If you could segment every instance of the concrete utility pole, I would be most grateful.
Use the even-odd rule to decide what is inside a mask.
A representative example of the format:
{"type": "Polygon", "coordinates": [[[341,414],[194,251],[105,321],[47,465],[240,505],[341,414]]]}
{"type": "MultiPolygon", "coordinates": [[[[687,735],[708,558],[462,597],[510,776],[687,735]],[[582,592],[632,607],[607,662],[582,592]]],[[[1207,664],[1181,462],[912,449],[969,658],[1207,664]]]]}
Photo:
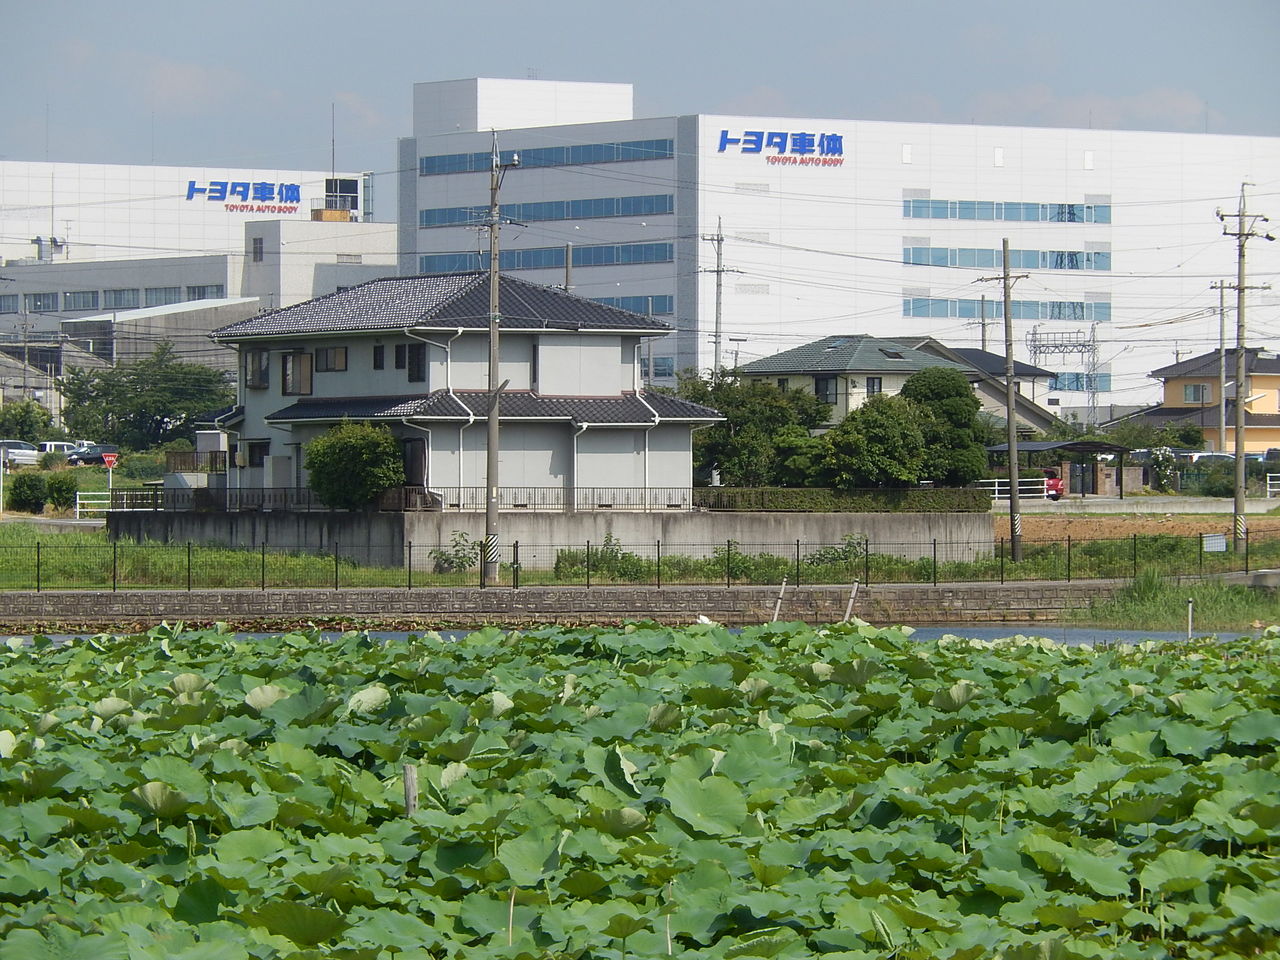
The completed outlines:
{"type": "Polygon", "coordinates": [[[1224,223],[1223,235],[1237,238],[1237,280],[1235,285],[1237,300],[1236,389],[1234,450],[1235,454],[1235,483],[1233,517],[1234,545],[1238,553],[1244,550],[1247,540],[1247,525],[1245,514],[1245,403],[1248,398],[1245,307],[1246,291],[1246,245],[1248,238],[1260,236],[1272,242],[1276,238],[1268,233],[1259,233],[1255,225],[1268,222],[1268,218],[1258,215],[1248,215],[1246,211],[1245,187],[1250,184],[1244,182],[1241,187],[1237,214],[1224,214],[1218,210],[1217,218],[1224,223]],[[1225,225],[1226,218],[1236,219],[1236,230],[1228,230],[1225,225]]]}
{"type": "Polygon", "coordinates": [[[1220,453],[1226,450],[1226,359],[1225,336],[1225,311],[1224,292],[1230,285],[1223,281],[1213,281],[1210,285],[1210,289],[1216,289],[1219,294],[1219,305],[1218,310],[1219,324],[1218,371],[1218,432],[1217,449],[1220,453]]]}
{"type": "Polygon", "coordinates": [[[981,296],[980,307],[980,319],[981,341],[981,348],[983,352],[987,351],[988,344],[987,337],[987,315],[986,310],[987,300],[985,294],[981,296]]]}
{"type": "Polygon", "coordinates": [[[1029,274],[1011,275],[1009,263],[1009,242],[1007,237],[1002,240],[1002,274],[998,277],[984,277],[975,282],[987,282],[998,279],[1002,281],[1003,291],[1006,389],[1006,403],[1011,555],[1014,563],[1022,560],[1022,539],[1019,486],[1019,469],[1015,410],[1016,406],[1016,393],[1014,373],[1012,306],[1012,285],[1015,280],[1027,278],[1029,274]]]}
{"type": "Polygon", "coordinates": [[[724,267],[723,262],[723,250],[724,238],[722,228],[722,218],[717,217],[717,232],[713,235],[704,235],[703,239],[714,243],[716,251],[716,266],[713,272],[716,276],[715,297],[714,331],[713,338],[714,348],[712,374],[716,376],[722,368],[722,300],[724,267]]]}
{"type": "Polygon", "coordinates": [[[487,384],[490,400],[487,415],[486,456],[486,502],[484,555],[481,568],[482,585],[497,583],[499,567],[498,542],[499,514],[499,442],[500,393],[504,385],[500,383],[499,348],[500,304],[499,243],[500,223],[498,197],[504,171],[519,165],[518,155],[508,164],[501,164],[495,132],[492,147],[489,215],[487,221],[490,237],[489,266],[488,371],[487,384]]]}

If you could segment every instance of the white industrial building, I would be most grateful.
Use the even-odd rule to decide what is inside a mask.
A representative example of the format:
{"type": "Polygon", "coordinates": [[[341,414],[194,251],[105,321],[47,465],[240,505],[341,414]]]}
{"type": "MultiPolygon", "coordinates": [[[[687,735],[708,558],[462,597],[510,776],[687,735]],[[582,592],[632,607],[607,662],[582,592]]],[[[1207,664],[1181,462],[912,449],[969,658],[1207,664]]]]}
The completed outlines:
{"type": "MultiPolygon", "coordinates": [[[[1013,311],[1017,358],[1055,371],[1048,404],[1087,419],[1101,419],[1114,407],[1145,403],[1159,391],[1146,373],[1155,367],[1218,345],[1218,297],[1210,282],[1235,279],[1236,248],[1214,211],[1234,212],[1243,181],[1259,183],[1251,207],[1280,216],[1280,139],[1248,136],[795,118],[695,115],[636,119],[629,84],[474,79],[415,84],[413,136],[399,142],[399,267],[401,274],[439,274],[478,268],[487,261],[486,217],[494,130],[503,163],[520,159],[502,180],[502,270],[539,283],[568,285],[575,294],[659,317],[677,328],[644,358],[652,380],[670,384],[678,371],[768,355],[827,335],[932,336],[954,347],[1003,348],[1001,284],[981,281],[1001,273],[1001,241],[1008,237],[1015,283],[1013,311]]],[[[1251,314],[1261,332],[1276,320],[1280,294],[1251,292],[1251,314]]],[[[1260,281],[1280,264],[1280,251],[1258,241],[1249,250],[1260,281]]]]}

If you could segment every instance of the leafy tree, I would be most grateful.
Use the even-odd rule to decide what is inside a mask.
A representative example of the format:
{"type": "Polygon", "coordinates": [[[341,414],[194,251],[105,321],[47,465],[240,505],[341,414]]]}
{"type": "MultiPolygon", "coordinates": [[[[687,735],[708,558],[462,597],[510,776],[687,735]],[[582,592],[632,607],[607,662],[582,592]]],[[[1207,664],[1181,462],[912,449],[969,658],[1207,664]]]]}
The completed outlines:
{"type": "Polygon", "coordinates": [[[893,487],[907,486],[918,481],[925,466],[924,436],[916,407],[901,396],[877,394],[849,413],[841,424],[822,436],[828,448],[825,464],[832,486],[843,489],[886,486],[893,487]]]}
{"type": "Polygon", "coordinates": [[[388,428],[359,422],[344,421],[307,444],[304,464],[310,475],[310,486],[320,500],[330,507],[342,509],[358,509],[367,506],[386,490],[404,484],[405,478],[400,446],[388,428]]]}
{"type": "Polygon", "coordinates": [[[47,497],[46,480],[43,474],[32,471],[24,471],[12,476],[6,490],[7,509],[27,512],[35,514],[43,511],[47,497]]]}
{"type": "Polygon", "coordinates": [[[0,410],[0,437],[7,439],[16,439],[34,443],[45,438],[52,427],[52,414],[34,399],[25,399],[4,405],[0,410]]]}
{"type": "Polygon", "coordinates": [[[930,367],[915,373],[905,381],[900,395],[915,404],[920,413],[920,423],[926,449],[925,462],[920,477],[951,486],[964,486],[983,476],[987,468],[987,454],[980,441],[982,426],[979,420],[980,404],[967,378],[957,369],[930,367]]]}
{"type": "Polygon", "coordinates": [[[806,433],[827,421],[831,408],[811,394],[798,390],[783,391],[770,384],[745,382],[731,372],[721,372],[708,377],[682,376],[676,391],[679,397],[717,409],[727,419],[695,434],[693,452],[695,472],[704,475],[718,468],[723,484],[735,486],[754,486],[782,484],[795,475],[793,468],[786,467],[776,444],[780,434],[795,439],[794,427],[806,433]]]}
{"type": "Polygon", "coordinates": [[[48,503],[56,509],[69,509],[75,506],[78,489],[78,476],[73,470],[64,470],[48,475],[46,482],[46,491],[48,503]]]}
{"type": "Polygon", "coordinates": [[[70,433],[136,449],[144,449],[180,438],[193,439],[197,419],[235,400],[228,373],[175,358],[171,343],[162,342],[148,358],[102,370],[73,369],[57,382],[66,402],[65,419],[70,433]]]}

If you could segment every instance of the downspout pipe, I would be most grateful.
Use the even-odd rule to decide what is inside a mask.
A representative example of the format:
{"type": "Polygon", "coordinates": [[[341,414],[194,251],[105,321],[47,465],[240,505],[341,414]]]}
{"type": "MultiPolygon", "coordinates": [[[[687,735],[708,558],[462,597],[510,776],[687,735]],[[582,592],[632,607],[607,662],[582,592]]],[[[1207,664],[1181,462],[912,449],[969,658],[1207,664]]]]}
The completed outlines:
{"type": "Polygon", "coordinates": [[[441,348],[445,352],[446,375],[446,390],[450,395],[454,394],[452,383],[451,344],[462,335],[465,330],[461,327],[457,327],[455,333],[446,342],[442,343],[415,334],[411,328],[402,328],[405,336],[423,343],[441,348]]]}
{"type": "Polygon", "coordinates": [[[653,416],[653,422],[644,428],[643,483],[646,499],[650,486],[649,456],[650,450],[649,434],[661,421],[659,414],[645,399],[642,392],[637,391],[637,397],[653,416]]]}
{"type": "Polygon", "coordinates": [[[573,509],[576,510],[577,504],[579,485],[579,473],[578,438],[592,425],[583,421],[579,426],[577,430],[572,436],[573,496],[573,509]]]}

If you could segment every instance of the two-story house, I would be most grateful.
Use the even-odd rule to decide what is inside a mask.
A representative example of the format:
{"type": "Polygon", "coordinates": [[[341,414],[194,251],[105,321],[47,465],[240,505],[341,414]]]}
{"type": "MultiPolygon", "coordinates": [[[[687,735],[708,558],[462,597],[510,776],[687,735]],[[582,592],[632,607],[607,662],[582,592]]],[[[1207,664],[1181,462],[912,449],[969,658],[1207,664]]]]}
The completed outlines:
{"type": "MultiPolygon", "coordinates": [[[[489,287],[487,273],[380,279],[223,327],[210,334],[216,342],[233,345],[239,354],[239,403],[217,422],[233,443],[232,488],[306,488],[305,445],[343,418],[388,425],[403,446],[408,484],[432,491],[442,504],[483,504],[486,464],[489,287]]],[[[638,360],[643,340],[670,332],[667,323],[504,275],[500,279],[500,375],[501,381],[499,483],[502,506],[523,506],[534,500],[580,507],[614,502],[603,490],[649,491],[661,501],[691,486],[691,432],[720,418],[714,410],[644,389],[638,360]]]]}
{"type": "MultiPolygon", "coordinates": [[[[995,355],[973,350],[967,356],[928,337],[907,340],[881,338],[864,335],[849,335],[824,338],[738,367],[741,375],[754,382],[776,384],[781,390],[796,389],[810,392],[832,407],[827,426],[838,424],[847,414],[877,393],[897,394],[909,377],[925,368],[938,367],[959,370],[973,386],[984,411],[1003,418],[1005,407],[1003,382],[978,364],[989,364],[995,355]]],[[[1028,397],[1017,395],[1015,417],[1028,428],[1042,430],[1056,422],[1055,417],[1028,397]]],[[[1024,364],[1015,365],[1015,379],[1020,382],[1040,376],[1047,378],[1052,373],[1024,364]]]]}
{"type": "MultiPolygon", "coordinates": [[[[1111,422],[1140,421],[1156,426],[1192,424],[1201,431],[1205,450],[1235,451],[1236,389],[1236,349],[1230,347],[1221,358],[1216,350],[1153,370],[1150,376],[1163,382],[1162,402],[1111,422]],[[1225,448],[1220,443],[1219,431],[1225,416],[1225,448]]],[[[1246,376],[1244,394],[1245,452],[1261,453],[1270,448],[1280,447],[1280,355],[1260,348],[1245,348],[1246,376]]]]}

